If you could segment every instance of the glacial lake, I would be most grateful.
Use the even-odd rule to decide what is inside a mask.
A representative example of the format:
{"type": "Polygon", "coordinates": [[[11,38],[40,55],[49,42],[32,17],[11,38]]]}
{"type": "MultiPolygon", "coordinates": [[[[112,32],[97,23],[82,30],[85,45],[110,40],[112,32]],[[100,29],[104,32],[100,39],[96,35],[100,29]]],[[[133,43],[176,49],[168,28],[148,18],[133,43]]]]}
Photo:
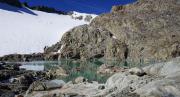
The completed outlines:
{"type": "Polygon", "coordinates": [[[108,75],[103,75],[97,74],[97,70],[102,64],[106,64],[118,66],[122,67],[129,68],[137,66],[141,66],[138,64],[127,64],[117,61],[106,61],[94,60],[90,60],[85,62],[74,60],[69,60],[65,59],[67,60],[55,61],[43,61],[25,62],[15,62],[23,65],[19,67],[21,68],[21,69],[37,71],[46,71],[51,69],[55,69],[59,67],[62,67],[68,74],[68,76],[66,77],[60,77],[56,79],[62,79],[67,82],[73,80],[78,77],[81,76],[85,77],[86,78],[90,81],[106,82],[105,81],[112,75],[106,74],[108,75]],[[78,68],[79,69],[78,71],[74,70],[78,68]]]}

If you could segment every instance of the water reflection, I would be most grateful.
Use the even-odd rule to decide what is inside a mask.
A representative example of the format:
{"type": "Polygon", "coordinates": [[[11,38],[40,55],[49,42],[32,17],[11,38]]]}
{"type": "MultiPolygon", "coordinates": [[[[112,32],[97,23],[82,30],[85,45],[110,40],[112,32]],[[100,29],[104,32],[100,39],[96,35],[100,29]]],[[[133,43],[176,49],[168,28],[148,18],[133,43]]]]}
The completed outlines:
{"type": "Polygon", "coordinates": [[[30,70],[37,71],[44,71],[44,67],[45,69],[44,65],[38,65],[26,64],[28,65],[24,65],[20,66],[20,69],[30,70]]]}
{"type": "Polygon", "coordinates": [[[20,68],[26,69],[26,70],[43,71],[43,70],[47,71],[51,69],[56,69],[60,66],[61,67],[67,72],[68,76],[64,77],[61,76],[57,78],[60,79],[62,79],[67,82],[73,80],[78,77],[81,76],[85,77],[86,78],[90,81],[92,81],[105,82],[110,75],[109,74],[103,75],[97,74],[97,68],[103,64],[107,64],[115,66],[125,67],[128,68],[133,67],[138,65],[136,64],[130,64],[126,62],[114,61],[107,61],[92,59],[94,60],[83,61],[75,60],[71,60],[63,59],[65,60],[57,61],[43,61],[25,62],[21,62],[22,66],[20,68]]]}

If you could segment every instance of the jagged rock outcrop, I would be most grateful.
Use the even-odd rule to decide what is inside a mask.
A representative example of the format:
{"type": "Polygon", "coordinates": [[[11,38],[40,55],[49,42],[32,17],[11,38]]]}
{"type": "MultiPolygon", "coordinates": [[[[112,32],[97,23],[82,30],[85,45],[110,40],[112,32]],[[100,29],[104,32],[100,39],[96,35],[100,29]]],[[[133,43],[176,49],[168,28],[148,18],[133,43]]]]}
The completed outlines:
{"type": "Polygon", "coordinates": [[[180,56],[180,10],[180,5],[179,0],[139,0],[132,4],[121,7],[114,7],[111,13],[101,15],[97,17],[92,21],[90,25],[86,25],[77,27],[70,31],[65,34],[61,40],[60,44],[56,44],[59,50],[63,46],[60,53],[60,58],[68,57],[69,58],[87,59],[92,58],[102,57],[111,59],[115,58],[121,60],[130,60],[136,62],[149,62],[153,61],[164,60],[180,56]]]}
{"type": "Polygon", "coordinates": [[[62,38],[61,42],[47,49],[46,52],[48,52],[50,48],[52,51],[60,53],[59,58],[67,58],[80,59],[85,60],[83,59],[99,58],[103,57],[110,58],[117,58],[118,55],[118,59],[125,59],[125,55],[124,53],[126,50],[126,45],[117,41],[113,38],[113,34],[111,34],[108,30],[101,28],[97,28],[86,25],[82,25],[73,29],[68,32],[66,32],[62,38]]]}
{"type": "Polygon", "coordinates": [[[16,62],[22,62],[37,61],[43,61],[45,56],[43,53],[36,53],[32,54],[14,54],[6,55],[2,57],[0,57],[0,61],[16,62]]]}
{"type": "Polygon", "coordinates": [[[118,12],[118,8],[117,6],[116,11],[112,11],[112,13],[102,15],[96,18],[92,21],[91,26],[102,27],[108,29],[111,33],[115,35],[119,41],[123,42],[127,45],[129,50],[128,57],[129,58],[138,61],[142,58],[144,61],[159,60],[165,60],[170,58],[179,56],[180,54],[180,28],[179,30],[180,25],[179,20],[180,22],[180,12],[178,11],[180,8],[180,4],[179,6],[178,0],[138,0],[137,2],[131,5],[120,7],[121,8],[118,12]]]}

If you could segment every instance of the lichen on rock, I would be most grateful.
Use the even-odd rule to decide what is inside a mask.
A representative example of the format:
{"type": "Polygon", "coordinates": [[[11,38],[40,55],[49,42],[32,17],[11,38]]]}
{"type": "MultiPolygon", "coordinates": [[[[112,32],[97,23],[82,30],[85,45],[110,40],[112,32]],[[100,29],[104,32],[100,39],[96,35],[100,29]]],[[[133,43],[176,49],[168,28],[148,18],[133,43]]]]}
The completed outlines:
{"type": "Polygon", "coordinates": [[[173,58],[180,56],[180,11],[179,13],[180,8],[178,0],[139,0],[132,4],[126,5],[122,7],[122,10],[98,16],[88,25],[84,25],[76,27],[64,34],[63,39],[55,45],[51,47],[52,51],[60,49],[61,45],[66,45],[62,50],[63,51],[59,54],[59,58],[87,59],[96,58],[116,59],[125,61],[126,59],[131,60],[135,62],[142,62],[148,63],[152,61],[161,61],[173,58]]]}

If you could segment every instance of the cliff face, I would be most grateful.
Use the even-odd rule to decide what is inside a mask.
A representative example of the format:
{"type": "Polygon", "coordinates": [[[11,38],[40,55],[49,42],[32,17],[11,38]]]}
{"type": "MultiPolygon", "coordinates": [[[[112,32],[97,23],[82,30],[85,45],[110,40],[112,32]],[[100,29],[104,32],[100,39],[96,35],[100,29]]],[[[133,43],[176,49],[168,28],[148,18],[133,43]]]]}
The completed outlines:
{"type": "MultiPolygon", "coordinates": [[[[83,25],[78,27],[77,27],[65,33],[60,42],[55,45],[51,47],[46,49],[46,53],[49,53],[49,51],[52,55],[57,56],[57,54],[59,54],[59,58],[65,58],[80,59],[84,60],[87,59],[96,58],[100,58],[104,57],[105,58],[109,58],[124,59],[125,56],[124,53],[126,49],[126,45],[118,41],[114,38],[113,34],[107,30],[103,28],[100,28],[92,27],[88,25],[83,25]],[[52,54],[52,51],[57,53],[52,54]]],[[[53,57],[49,57],[48,60],[49,58],[51,59],[53,57]]]]}
{"type": "Polygon", "coordinates": [[[128,57],[128,58],[132,59],[137,60],[141,58],[145,60],[145,61],[156,60],[165,60],[169,58],[176,57],[180,55],[180,22],[179,24],[180,18],[180,12],[178,11],[180,8],[179,0],[140,0],[132,5],[125,6],[120,9],[121,10],[112,11],[112,13],[108,14],[102,15],[93,20],[93,21],[90,26],[103,27],[107,29],[111,32],[111,33],[115,35],[119,41],[123,42],[127,45],[129,50],[128,57]]]}
{"type": "MultiPolygon", "coordinates": [[[[73,58],[78,54],[73,52],[79,53],[77,58],[82,59],[88,59],[100,54],[100,57],[105,58],[112,59],[125,60],[142,61],[146,62],[169,59],[175,57],[180,56],[180,5],[179,0],[139,0],[131,5],[113,7],[113,9],[111,13],[101,15],[96,18],[92,21],[90,25],[86,25],[84,29],[84,25],[73,29],[66,33],[57,46],[60,48],[53,51],[62,50],[59,53],[60,58],[64,57],[73,58]],[[92,28],[94,30],[88,30],[92,28]],[[102,30],[97,30],[98,29],[104,29],[102,30]],[[62,45],[66,45],[62,47],[62,45]],[[68,48],[71,47],[71,49],[68,48]]],[[[55,47],[51,47],[52,50],[55,47]]]]}

